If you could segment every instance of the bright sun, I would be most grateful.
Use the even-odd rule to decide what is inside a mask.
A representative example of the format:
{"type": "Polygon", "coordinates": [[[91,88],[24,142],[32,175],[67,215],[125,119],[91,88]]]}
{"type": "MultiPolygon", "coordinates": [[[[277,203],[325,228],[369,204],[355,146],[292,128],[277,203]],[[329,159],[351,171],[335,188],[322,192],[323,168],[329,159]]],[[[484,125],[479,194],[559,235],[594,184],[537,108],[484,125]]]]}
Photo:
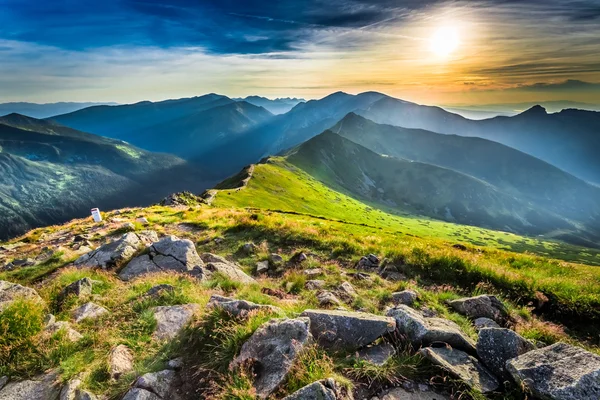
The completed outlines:
{"type": "Polygon", "coordinates": [[[460,43],[458,32],[455,28],[449,27],[441,27],[436,30],[430,40],[430,50],[437,55],[443,57],[448,56],[456,50],[460,43]]]}

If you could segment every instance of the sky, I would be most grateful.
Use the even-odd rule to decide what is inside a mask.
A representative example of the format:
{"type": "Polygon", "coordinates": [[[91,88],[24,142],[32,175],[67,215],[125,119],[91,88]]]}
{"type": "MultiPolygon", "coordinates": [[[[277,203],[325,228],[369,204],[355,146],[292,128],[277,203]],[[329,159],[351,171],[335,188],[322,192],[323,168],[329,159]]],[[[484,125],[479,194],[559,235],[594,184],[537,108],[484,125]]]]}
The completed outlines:
{"type": "Polygon", "coordinates": [[[187,97],[213,92],[232,96],[261,95],[269,97],[319,98],[336,91],[354,93],[375,90],[400,98],[426,104],[476,104],[530,101],[569,100],[600,104],[600,0],[482,0],[460,1],[424,0],[222,0],[214,1],[192,0],[102,0],[0,0],[0,102],[17,101],[45,102],[78,101],[130,102],[187,97]]]}

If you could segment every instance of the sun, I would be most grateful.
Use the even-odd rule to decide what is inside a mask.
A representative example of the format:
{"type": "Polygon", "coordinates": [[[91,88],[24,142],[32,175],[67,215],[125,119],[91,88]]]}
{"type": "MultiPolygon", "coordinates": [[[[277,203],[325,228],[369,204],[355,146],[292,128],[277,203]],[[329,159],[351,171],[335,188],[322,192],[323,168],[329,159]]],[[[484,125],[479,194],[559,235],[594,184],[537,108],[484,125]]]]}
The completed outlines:
{"type": "Polygon", "coordinates": [[[460,43],[459,35],[457,29],[450,27],[440,27],[435,31],[430,40],[430,50],[438,56],[443,57],[449,56],[452,53],[457,49],[460,43]]]}

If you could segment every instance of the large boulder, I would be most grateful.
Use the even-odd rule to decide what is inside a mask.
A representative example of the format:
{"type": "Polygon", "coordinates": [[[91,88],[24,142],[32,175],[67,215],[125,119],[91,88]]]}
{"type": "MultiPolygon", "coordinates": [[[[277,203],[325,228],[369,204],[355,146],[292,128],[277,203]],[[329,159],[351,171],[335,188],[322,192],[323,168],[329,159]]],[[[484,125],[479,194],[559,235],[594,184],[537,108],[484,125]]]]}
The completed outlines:
{"type": "Polygon", "coordinates": [[[108,309],[91,302],[89,302],[73,310],[72,315],[73,320],[78,323],[84,320],[91,320],[96,319],[103,315],[108,313],[108,309]]]}
{"type": "Polygon", "coordinates": [[[62,387],[57,373],[52,372],[29,380],[10,382],[0,391],[0,400],[58,400],[62,387]]]}
{"type": "Polygon", "coordinates": [[[530,342],[512,330],[500,328],[485,328],[480,330],[476,347],[478,357],[495,375],[504,379],[508,379],[509,375],[505,369],[505,365],[508,360],[519,356],[534,349],[534,345],[530,342]]]}
{"type": "Polygon", "coordinates": [[[159,340],[169,340],[174,338],[189,322],[193,316],[199,309],[199,305],[194,303],[172,306],[158,306],[153,309],[155,319],[157,323],[156,329],[154,333],[154,337],[159,340]]]}
{"type": "Polygon", "coordinates": [[[62,389],[60,393],[59,400],[97,400],[97,397],[93,394],[87,391],[80,389],[82,382],[80,378],[75,378],[65,384],[62,389]]]}
{"type": "Polygon", "coordinates": [[[284,398],[283,400],[352,400],[352,394],[348,393],[333,379],[329,378],[307,385],[290,395],[284,398]]]}
{"type": "Polygon", "coordinates": [[[134,255],[140,248],[144,247],[144,242],[135,232],[129,232],[117,239],[81,256],[74,262],[75,266],[83,268],[100,268],[105,269],[114,267],[126,261],[134,255]]]}
{"type": "Polygon", "coordinates": [[[120,378],[120,376],[126,373],[133,371],[134,367],[134,358],[133,353],[126,345],[120,344],[111,349],[108,358],[108,364],[109,374],[111,378],[115,380],[120,378]]]}
{"type": "Polygon", "coordinates": [[[269,305],[261,305],[244,300],[239,300],[217,295],[212,295],[207,305],[209,307],[218,307],[224,310],[230,314],[237,317],[244,318],[247,316],[249,312],[256,310],[264,310],[275,313],[281,312],[281,310],[277,307],[269,305]]]}
{"type": "Polygon", "coordinates": [[[238,357],[233,360],[230,367],[234,368],[251,363],[255,374],[254,385],[258,397],[262,399],[266,398],[279,387],[287,375],[298,355],[311,338],[309,327],[311,321],[307,318],[298,318],[296,319],[272,320],[260,326],[243,346],[238,357]]]}
{"type": "Polygon", "coordinates": [[[456,311],[470,318],[475,319],[483,317],[489,318],[499,323],[504,323],[508,317],[508,313],[506,308],[500,300],[494,296],[490,295],[481,295],[473,297],[457,299],[449,302],[448,304],[456,311]]]}
{"type": "Polygon", "coordinates": [[[490,372],[475,358],[462,351],[448,347],[443,347],[437,348],[427,347],[420,350],[421,355],[422,355],[433,363],[440,366],[446,370],[452,375],[458,378],[470,387],[483,393],[492,392],[499,388],[499,383],[492,373],[490,372]]]}
{"type": "Polygon", "coordinates": [[[417,299],[418,295],[415,291],[409,290],[403,290],[403,291],[392,293],[392,300],[395,305],[403,304],[408,306],[412,306],[417,299]]]}
{"type": "Polygon", "coordinates": [[[425,317],[413,309],[405,305],[400,305],[387,311],[387,315],[395,319],[397,328],[400,334],[405,335],[410,342],[415,346],[428,345],[436,343],[446,343],[455,348],[460,349],[472,354],[476,353],[475,346],[475,342],[464,333],[456,323],[445,319],[433,317],[425,317]]]}
{"type": "Polygon", "coordinates": [[[2,311],[15,301],[20,299],[31,300],[42,302],[42,298],[39,296],[35,290],[27,287],[22,286],[22,285],[0,280],[0,312],[2,311]]]}
{"type": "Polygon", "coordinates": [[[331,310],[305,310],[300,316],[310,318],[310,329],[312,334],[322,346],[330,348],[343,349],[356,349],[369,344],[373,342],[380,337],[395,330],[396,326],[394,319],[367,313],[354,312],[331,310]]]}
{"type": "Polygon", "coordinates": [[[119,272],[119,277],[123,280],[127,281],[139,276],[151,273],[166,271],[172,271],[186,273],[202,268],[204,264],[200,258],[193,243],[187,239],[180,239],[173,235],[162,238],[160,241],[153,243],[149,250],[148,254],[144,254],[133,259],[119,272]]]}
{"type": "Polygon", "coordinates": [[[600,399],[600,356],[589,352],[581,348],[562,343],[558,343],[553,345],[536,350],[531,351],[510,360],[506,364],[506,368],[513,378],[521,385],[530,391],[534,397],[546,400],[595,400],[600,399]]]}

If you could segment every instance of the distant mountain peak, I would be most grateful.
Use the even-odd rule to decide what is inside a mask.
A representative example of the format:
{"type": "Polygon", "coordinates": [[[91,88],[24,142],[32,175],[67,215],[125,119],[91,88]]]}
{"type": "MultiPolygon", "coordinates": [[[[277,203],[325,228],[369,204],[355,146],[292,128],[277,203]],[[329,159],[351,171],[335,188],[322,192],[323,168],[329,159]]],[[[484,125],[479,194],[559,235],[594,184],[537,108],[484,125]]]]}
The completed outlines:
{"type": "Polygon", "coordinates": [[[530,115],[534,116],[539,115],[547,115],[547,109],[540,105],[535,105],[529,109],[520,114],[523,115],[530,115]]]}

